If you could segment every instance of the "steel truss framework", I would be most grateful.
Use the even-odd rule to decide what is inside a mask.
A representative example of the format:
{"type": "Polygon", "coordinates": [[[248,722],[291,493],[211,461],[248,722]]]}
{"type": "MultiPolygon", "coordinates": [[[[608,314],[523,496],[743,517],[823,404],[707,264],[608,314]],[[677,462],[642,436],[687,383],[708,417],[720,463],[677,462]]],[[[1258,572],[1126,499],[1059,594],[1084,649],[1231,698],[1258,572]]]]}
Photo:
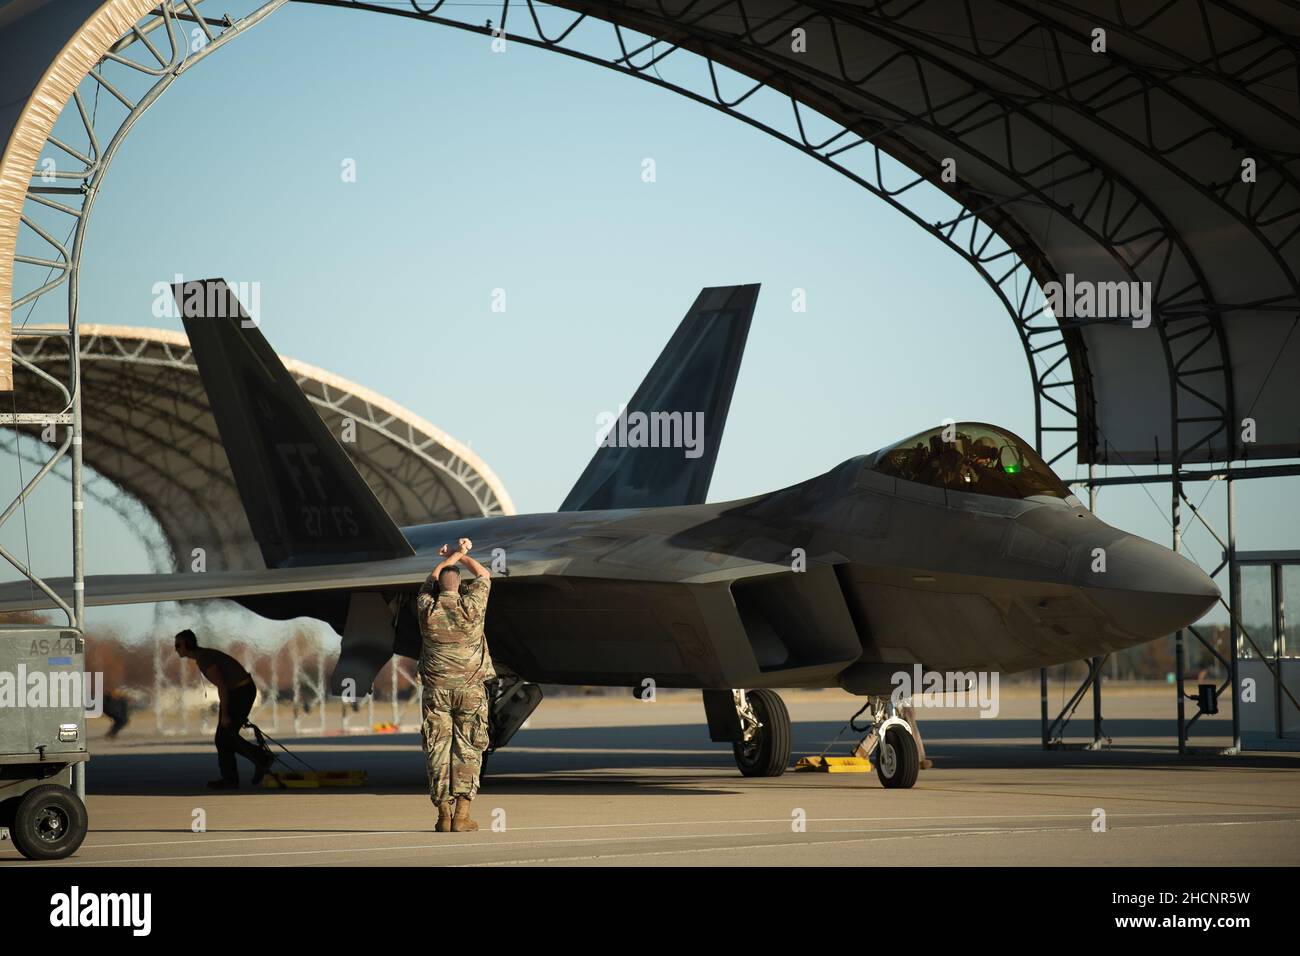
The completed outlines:
{"type": "MultiPolygon", "coordinates": [[[[1042,237],[1055,230],[1093,250],[1102,275],[1152,286],[1153,321],[1168,378],[1169,444],[1148,461],[1171,465],[1170,481],[1173,547],[1180,548],[1183,483],[1215,476],[1187,468],[1193,463],[1223,461],[1231,490],[1233,478],[1300,473],[1294,466],[1230,470],[1249,451],[1240,440],[1227,322],[1237,313],[1300,313],[1300,183],[1296,156],[1234,129],[1185,89],[1187,78],[1218,85],[1294,133],[1300,116],[1263,91],[1272,78],[1293,76],[1300,61],[1297,42],[1229,0],[1166,0],[1134,18],[1117,2],[1085,5],[1064,0],[865,0],[853,4],[828,0],[567,0],[546,4],[526,0],[467,8],[442,0],[389,4],[341,0],[299,0],[325,6],[406,17],[568,55],[661,86],[750,124],[835,169],[918,224],[976,269],[1005,308],[1018,331],[1033,383],[1036,445],[1053,465],[1072,453],[1089,467],[1089,490],[1120,481],[1094,475],[1092,465],[1131,464],[1101,430],[1088,337],[1093,321],[1054,316],[1039,291],[1066,271],[1042,237]],[[1148,201],[1149,189],[1078,133],[1080,118],[1136,152],[1220,216],[1271,265],[1270,280],[1246,298],[1217,293],[1207,261],[1167,211],[1148,201]],[[1236,167],[1207,174],[1201,153],[1210,139],[1255,162],[1266,185],[1254,189],[1240,180],[1236,167]],[[1196,31],[1208,55],[1198,58],[1161,43],[1155,26],[1172,18],[1196,31]],[[1098,25],[1124,41],[1079,65],[1098,25]],[[792,56],[791,36],[798,30],[818,39],[818,56],[792,56]],[[1047,152],[1033,155],[1018,146],[1034,136],[1051,144],[1047,152]],[[684,63],[695,70],[687,79],[665,79],[662,72],[684,63]],[[993,16],[1002,28],[993,40],[976,28],[993,16]],[[943,176],[946,159],[979,179],[943,176]],[[1041,71],[1024,69],[1027,49],[1041,57],[1041,71]],[[1160,118],[1176,114],[1181,122],[1176,136],[1160,118]],[[950,208],[936,217],[931,206],[943,196],[950,208]]],[[[158,6],[109,56],[145,46],[159,64],[157,93],[194,59],[168,65],[146,36],[181,20],[204,31],[210,48],[282,5],[272,0],[241,21],[203,19],[192,0],[158,6]]],[[[69,277],[69,334],[75,343],[76,265],[86,215],[83,207],[72,257],[63,259],[69,277]]],[[[132,111],[103,160],[157,94],[133,102],[117,95],[132,111]]],[[[97,183],[99,156],[87,155],[86,184],[97,183]]],[[[1235,572],[1231,506],[1225,564],[1235,572]]],[[[1186,743],[1180,671],[1180,750],[1186,743]]]]}
{"type": "MultiPolygon", "coordinates": [[[[14,277],[31,288],[15,290],[14,313],[31,312],[38,300],[67,284],[69,320],[65,329],[16,327],[16,357],[23,400],[41,409],[4,415],[0,423],[38,434],[49,425],[66,426],[64,441],[50,452],[47,444],[17,442],[19,455],[38,470],[0,522],[17,513],[40,481],[66,456],[73,461],[74,605],[58,604],[71,625],[84,619],[81,550],[82,470],[80,362],[70,364],[68,342],[75,342],[82,360],[160,365],[195,372],[186,344],[94,335],[84,341],[76,320],[79,264],[87,225],[99,187],[119,146],[143,113],[186,70],[265,18],[286,0],[244,4],[252,9],[242,18],[199,16],[197,7],[203,0],[175,0],[156,8],[116,44],[75,92],[65,115],[75,117],[75,138],[64,130],[49,137],[46,153],[69,158],[69,164],[39,170],[29,186],[15,266],[28,267],[14,277]],[[99,108],[100,94],[118,104],[117,116],[99,108]],[[58,238],[70,222],[68,238],[58,238]]],[[[170,423],[169,450],[193,451],[187,468],[205,473],[214,488],[233,487],[225,461],[213,462],[212,438],[200,424],[207,411],[201,395],[151,394],[128,376],[97,376],[94,415],[102,420],[95,429],[95,446],[106,455],[100,465],[119,484],[119,490],[97,487],[93,495],[130,520],[140,517],[128,499],[135,484],[130,478],[150,471],[149,481],[165,491],[150,503],[153,515],[163,522],[168,552],[203,536],[180,535],[168,524],[189,513],[201,527],[218,530],[206,540],[219,548],[248,548],[247,524],[198,490],[183,472],[163,471],[114,435],[128,435],[143,412],[155,410],[154,424],[170,423]]],[[[402,454],[383,463],[361,454],[359,465],[397,520],[421,520],[413,499],[447,517],[514,510],[504,492],[447,443],[412,417],[399,415],[347,383],[299,365],[295,374],[323,415],[348,420],[377,439],[355,447],[401,449],[402,454]]],[[[2,555],[48,594],[46,583],[13,554],[2,555]]],[[[157,541],[144,536],[155,564],[157,541]]]]}
{"type": "MultiPolygon", "coordinates": [[[[66,343],[64,368],[54,375],[15,353],[14,364],[44,384],[47,403],[52,391],[54,402],[19,410],[16,389],[11,412],[0,416],[0,425],[64,428],[64,436],[0,517],[0,525],[24,509],[27,499],[65,457],[70,459],[73,603],[64,602],[31,566],[1,547],[0,555],[51,599],[66,619],[65,625],[49,625],[84,633],[84,606],[82,400],[78,314],[79,270],[87,227],[97,193],[115,154],[138,119],[185,69],[202,59],[282,5],[286,0],[271,0],[242,21],[199,21],[204,37],[201,48],[191,52],[184,35],[173,30],[178,9],[194,13],[193,0],[165,4],[113,46],[83,83],[95,88],[93,107],[89,108],[80,88],[74,91],[73,102],[87,145],[73,144],[51,133],[46,149],[71,158],[71,167],[43,171],[30,182],[20,221],[29,239],[49,250],[42,255],[25,254],[21,229],[15,259],[14,315],[27,306],[29,316],[37,301],[67,283],[67,327],[34,333],[40,338],[59,337],[66,343]],[[127,110],[110,134],[98,124],[98,94],[102,91],[127,110]],[[109,79],[105,72],[110,62],[145,86],[143,93],[124,93],[124,84],[109,79]],[[45,270],[24,294],[19,294],[19,265],[32,267],[29,277],[45,270]],[[167,56],[148,37],[160,26],[166,26],[167,56]],[[61,228],[53,223],[71,226],[64,241],[57,238],[61,228]]],[[[84,764],[74,768],[74,788],[84,797],[84,764]]],[[[16,344],[32,338],[33,332],[17,326],[12,333],[16,344]]]]}
{"type": "MultiPolygon", "coordinates": [[[[189,345],[182,335],[158,330],[82,325],[80,365],[87,397],[86,428],[93,437],[86,462],[109,481],[101,496],[125,519],[132,514],[131,502],[141,502],[161,525],[167,571],[190,564],[193,548],[202,547],[212,569],[254,569],[262,567],[189,345]]],[[[284,364],[345,448],[390,515],[401,525],[505,512],[513,508],[498,495],[498,485],[409,413],[349,382],[288,358],[284,364]]],[[[19,354],[28,364],[48,370],[67,364],[65,340],[33,337],[22,340],[19,354]]],[[[37,459],[38,444],[23,441],[20,453],[28,460],[37,459]]],[[[39,394],[41,382],[20,383],[26,394],[39,394]]]]}

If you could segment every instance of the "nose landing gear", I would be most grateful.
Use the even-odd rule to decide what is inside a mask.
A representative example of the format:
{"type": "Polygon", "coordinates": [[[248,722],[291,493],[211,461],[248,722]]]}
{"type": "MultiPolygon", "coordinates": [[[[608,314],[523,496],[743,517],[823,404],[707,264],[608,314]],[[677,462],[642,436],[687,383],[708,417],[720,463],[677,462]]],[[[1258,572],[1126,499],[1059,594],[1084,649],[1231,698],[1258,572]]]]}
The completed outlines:
{"type": "Polygon", "coordinates": [[[875,766],[882,787],[906,789],[915,785],[923,761],[911,724],[897,713],[892,699],[883,697],[872,697],[865,708],[872,710],[872,722],[866,735],[854,750],[854,755],[871,759],[875,766]]]}
{"type": "Polygon", "coordinates": [[[887,727],[878,749],[876,764],[877,775],[882,785],[887,788],[911,788],[916,782],[920,764],[915,742],[909,730],[895,726],[887,727]]]}

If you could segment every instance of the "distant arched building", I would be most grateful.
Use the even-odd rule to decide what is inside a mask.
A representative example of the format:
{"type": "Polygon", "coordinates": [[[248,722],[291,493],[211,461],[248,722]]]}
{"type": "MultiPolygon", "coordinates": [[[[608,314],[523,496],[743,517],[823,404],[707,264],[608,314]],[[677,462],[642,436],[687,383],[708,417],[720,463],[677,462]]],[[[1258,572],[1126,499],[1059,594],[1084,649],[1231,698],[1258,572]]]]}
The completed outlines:
{"type": "MultiPolygon", "coordinates": [[[[80,326],[85,464],[108,481],[87,483],[86,493],[133,521],[141,508],[158,522],[164,541],[146,540],[157,570],[172,570],[186,542],[207,541],[209,568],[232,570],[263,568],[186,334],[169,330],[102,325],[80,326]]],[[[421,417],[376,392],[304,362],[281,358],[334,435],[342,434],[345,418],[355,422],[355,440],[343,446],[397,526],[477,516],[515,513],[514,504],[495,473],[469,448],[421,417]]],[[[67,334],[17,339],[16,353],[58,380],[67,368],[67,334]]],[[[19,366],[16,383],[26,399],[57,406],[52,385],[19,366]]],[[[21,426],[26,434],[39,435],[39,426],[21,426]]]]}

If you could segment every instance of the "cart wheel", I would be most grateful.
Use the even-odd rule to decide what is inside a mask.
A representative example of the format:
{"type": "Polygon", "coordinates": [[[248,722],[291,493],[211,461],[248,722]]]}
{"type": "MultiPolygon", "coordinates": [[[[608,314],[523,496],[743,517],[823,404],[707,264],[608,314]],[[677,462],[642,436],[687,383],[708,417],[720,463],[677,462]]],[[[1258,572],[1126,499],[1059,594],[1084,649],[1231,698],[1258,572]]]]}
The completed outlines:
{"type": "Polygon", "coordinates": [[[85,806],[74,792],[60,785],[42,785],[27,792],[20,800],[10,826],[10,835],[17,850],[26,858],[36,860],[54,860],[68,857],[79,848],[88,830],[88,820],[85,806]]]}

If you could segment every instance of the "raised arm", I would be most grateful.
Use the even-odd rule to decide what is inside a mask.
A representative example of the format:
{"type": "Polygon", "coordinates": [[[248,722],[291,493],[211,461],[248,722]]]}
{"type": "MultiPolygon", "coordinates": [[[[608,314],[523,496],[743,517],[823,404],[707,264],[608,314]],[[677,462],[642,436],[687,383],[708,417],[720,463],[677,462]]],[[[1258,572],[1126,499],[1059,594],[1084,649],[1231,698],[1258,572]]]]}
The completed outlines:
{"type": "Polygon", "coordinates": [[[461,554],[464,561],[469,567],[477,578],[482,579],[490,579],[491,575],[488,569],[468,554],[472,549],[473,545],[471,540],[467,538],[461,538],[458,542],[458,549],[461,554]]]}
{"type": "Polygon", "coordinates": [[[466,557],[465,552],[459,549],[451,553],[449,546],[445,544],[439,550],[439,555],[443,556],[443,560],[430,572],[430,578],[436,583],[443,570],[457,564],[466,557]]]}
{"type": "Polygon", "coordinates": [[[483,579],[490,579],[491,575],[489,570],[475,559],[467,553],[462,556],[464,562],[474,574],[476,578],[483,579]]]}

